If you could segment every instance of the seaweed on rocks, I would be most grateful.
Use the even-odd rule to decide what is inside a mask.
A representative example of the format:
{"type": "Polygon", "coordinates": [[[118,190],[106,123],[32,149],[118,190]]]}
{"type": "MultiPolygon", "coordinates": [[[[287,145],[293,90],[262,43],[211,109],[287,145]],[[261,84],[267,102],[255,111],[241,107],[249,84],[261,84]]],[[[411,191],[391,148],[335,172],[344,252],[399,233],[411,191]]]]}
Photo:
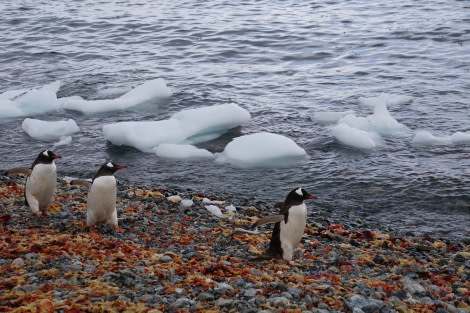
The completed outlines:
{"type": "Polygon", "coordinates": [[[87,189],[83,186],[72,186],[60,179],[55,200],[49,210],[49,218],[37,218],[22,204],[24,176],[0,176],[0,312],[84,312],[92,311],[165,312],[457,312],[468,312],[470,308],[470,248],[465,243],[445,241],[432,238],[406,238],[372,229],[361,228],[360,222],[334,221],[320,213],[310,219],[303,238],[296,252],[296,260],[301,266],[293,267],[276,260],[257,262],[252,260],[264,251],[269,241],[271,228],[267,225],[256,234],[234,232],[236,228],[249,228],[255,219],[276,210],[268,204],[229,195],[207,195],[188,190],[175,190],[119,183],[117,209],[123,233],[116,233],[108,225],[99,225],[97,233],[90,233],[85,225],[87,189]],[[207,204],[218,206],[223,214],[216,217],[206,209],[207,204]],[[235,206],[236,211],[224,209],[230,205],[235,206]]]}

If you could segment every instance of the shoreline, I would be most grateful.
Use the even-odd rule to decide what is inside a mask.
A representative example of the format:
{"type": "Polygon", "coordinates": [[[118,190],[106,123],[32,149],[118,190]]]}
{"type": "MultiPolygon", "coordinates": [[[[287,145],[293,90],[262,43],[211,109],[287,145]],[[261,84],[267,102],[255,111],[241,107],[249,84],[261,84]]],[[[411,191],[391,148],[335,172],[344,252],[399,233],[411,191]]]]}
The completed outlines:
{"type": "Polygon", "coordinates": [[[91,233],[84,227],[87,189],[82,186],[71,186],[59,178],[56,199],[49,211],[49,218],[35,218],[23,204],[24,176],[0,176],[0,223],[2,227],[0,235],[0,312],[40,311],[45,312],[115,311],[150,312],[338,312],[470,312],[470,246],[462,242],[441,241],[429,237],[403,238],[374,230],[353,228],[345,221],[334,223],[321,216],[308,226],[293,259],[302,265],[295,268],[279,261],[254,262],[254,258],[263,252],[269,241],[271,226],[262,227],[258,235],[234,232],[236,228],[249,229],[256,218],[270,213],[273,208],[231,195],[206,195],[184,190],[176,197],[177,191],[129,185],[122,182],[118,184],[118,208],[119,225],[125,232],[116,234],[111,227],[100,225],[97,233],[91,233]],[[220,207],[225,216],[218,217],[207,211],[206,204],[220,207]],[[192,200],[192,206],[182,206],[182,199],[192,200]],[[224,211],[228,205],[236,206],[236,212],[224,211]]]}

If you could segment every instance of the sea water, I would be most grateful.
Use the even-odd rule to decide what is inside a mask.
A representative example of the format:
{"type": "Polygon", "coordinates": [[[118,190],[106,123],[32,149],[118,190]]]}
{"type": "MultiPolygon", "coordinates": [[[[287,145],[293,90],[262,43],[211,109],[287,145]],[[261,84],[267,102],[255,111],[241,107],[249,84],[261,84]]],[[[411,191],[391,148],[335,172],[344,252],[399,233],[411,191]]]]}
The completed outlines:
{"type": "MultiPolygon", "coordinates": [[[[39,87],[58,81],[62,82],[57,97],[79,96],[87,100],[114,99],[149,80],[162,78],[174,93],[171,97],[152,101],[124,110],[91,114],[62,110],[28,116],[47,121],[74,119],[81,131],[54,151],[64,157],[57,162],[58,174],[89,179],[102,163],[108,160],[127,165],[127,169],[117,173],[118,179],[149,186],[187,188],[212,194],[227,193],[271,205],[282,200],[293,187],[302,186],[319,199],[308,204],[312,212],[329,212],[331,216],[394,229],[403,234],[411,233],[453,239],[470,237],[469,143],[447,141],[416,142],[415,134],[425,132],[443,139],[458,132],[470,132],[470,6],[468,1],[267,1],[98,1],[40,1],[24,0],[0,2],[0,92],[39,87]],[[123,121],[163,120],[182,110],[233,102],[249,111],[252,118],[248,124],[231,130],[218,139],[199,144],[198,147],[217,153],[236,137],[261,132],[275,133],[292,139],[308,153],[305,161],[286,168],[265,167],[241,168],[211,161],[166,161],[151,153],[144,153],[133,148],[113,145],[104,139],[102,125],[123,121]],[[382,135],[378,147],[362,149],[344,144],[334,136],[334,122],[323,123],[314,117],[322,114],[330,118],[342,112],[366,118],[375,112],[363,99],[380,98],[382,93],[413,100],[388,103],[387,108],[391,116],[410,131],[400,136],[382,135]]],[[[0,124],[2,169],[18,166],[30,166],[37,153],[53,144],[29,137],[21,128],[24,117],[11,119],[0,124]]]]}

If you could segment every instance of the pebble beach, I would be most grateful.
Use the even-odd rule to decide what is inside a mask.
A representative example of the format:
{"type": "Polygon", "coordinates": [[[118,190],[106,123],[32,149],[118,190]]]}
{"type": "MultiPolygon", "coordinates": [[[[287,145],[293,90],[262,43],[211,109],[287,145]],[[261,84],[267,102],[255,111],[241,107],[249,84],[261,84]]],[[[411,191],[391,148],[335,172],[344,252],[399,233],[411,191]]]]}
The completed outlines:
{"type": "MultiPolygon", "coordinates": [[[[21,175],[0,176],[0,312],[300,312],[328,313],[339,312],[371,313],[376,312],[437,312],[470,313],[470,248],[468,242],[455,242],[429,237],[406,237],[362,226],[355,221],[329,219],[328,212],[316,212],[310,216],[304,236],[293,258],[301,266],[291,266],[279,260],[257,261],[269,242],[272,225],[266,225],[256,230],[249,228],[260,217],[275,213],[274,203],[266,203],[229,194],[221,195],[203,194],[190,190],[171,190],[149,186],[137,186],[118,181],[117,205],[120,232],[115,232],[112,227],[101,224],[93,234],[85,225],[87,187],[71,185],[62,177],[58,178],[57,196],[49,210],[49,217],[36,218],[25,205],[23,197],[25,177],[21,175]]],[[[279,193],[279,202],[285,198],[286,190],[279,193]]],[[[307,206],[314,212],[315,202],[308,202],[307,206]]]]}

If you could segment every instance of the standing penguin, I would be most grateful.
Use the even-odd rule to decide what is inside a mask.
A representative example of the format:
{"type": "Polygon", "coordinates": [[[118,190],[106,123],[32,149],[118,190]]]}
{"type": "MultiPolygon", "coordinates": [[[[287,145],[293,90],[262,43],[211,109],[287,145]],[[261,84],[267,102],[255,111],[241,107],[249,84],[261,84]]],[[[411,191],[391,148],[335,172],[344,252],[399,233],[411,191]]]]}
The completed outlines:
{"type": "Polygon", "coordinates": [[[56,185],[57,181],[56,166],[54,162],[55,159],[61,158],[61,156],[54,154],[54,152],[49,150],[45,150],[40,153],[32,164],[31,171],[26,180],[25,191],[25,205],[29,207],[36,216],[47,215],[47,211],[51,204],[55,195],[56,185]]]}
{"type": "Polygon", "coordinates": [[[103,164],[93,178],[91,186],[88,194],[87,205],[87,226],[89,226],[91,231],[95,231],[95,225],[101,223],[107,224],[113,226],[116,231],[123,231],[118,226],[117,212],[116,207],[116,197],[117,191],[116,184],[116,180],[113,174],[119,169],[127,168],[125,166],[116,164],[108,161],[107,163],[103,164]]]}
{"type": "Polygon", "coordinates": [[[268,248],[264,255],[260,257],[261,259],[278,258],[288,261],[290,265],[300,265],[292,260],[293,251],[300,241],[306,227],[307,213],[307,207],[303,201],[309,199],[315,200],[316,198],[308,193],[305,189],[299,188],[294,188],[287,196],[280,209],[280,214],[262,218],[252,225],[255,227],[270,223],[275,223],[270,243],[268,248]]]}

